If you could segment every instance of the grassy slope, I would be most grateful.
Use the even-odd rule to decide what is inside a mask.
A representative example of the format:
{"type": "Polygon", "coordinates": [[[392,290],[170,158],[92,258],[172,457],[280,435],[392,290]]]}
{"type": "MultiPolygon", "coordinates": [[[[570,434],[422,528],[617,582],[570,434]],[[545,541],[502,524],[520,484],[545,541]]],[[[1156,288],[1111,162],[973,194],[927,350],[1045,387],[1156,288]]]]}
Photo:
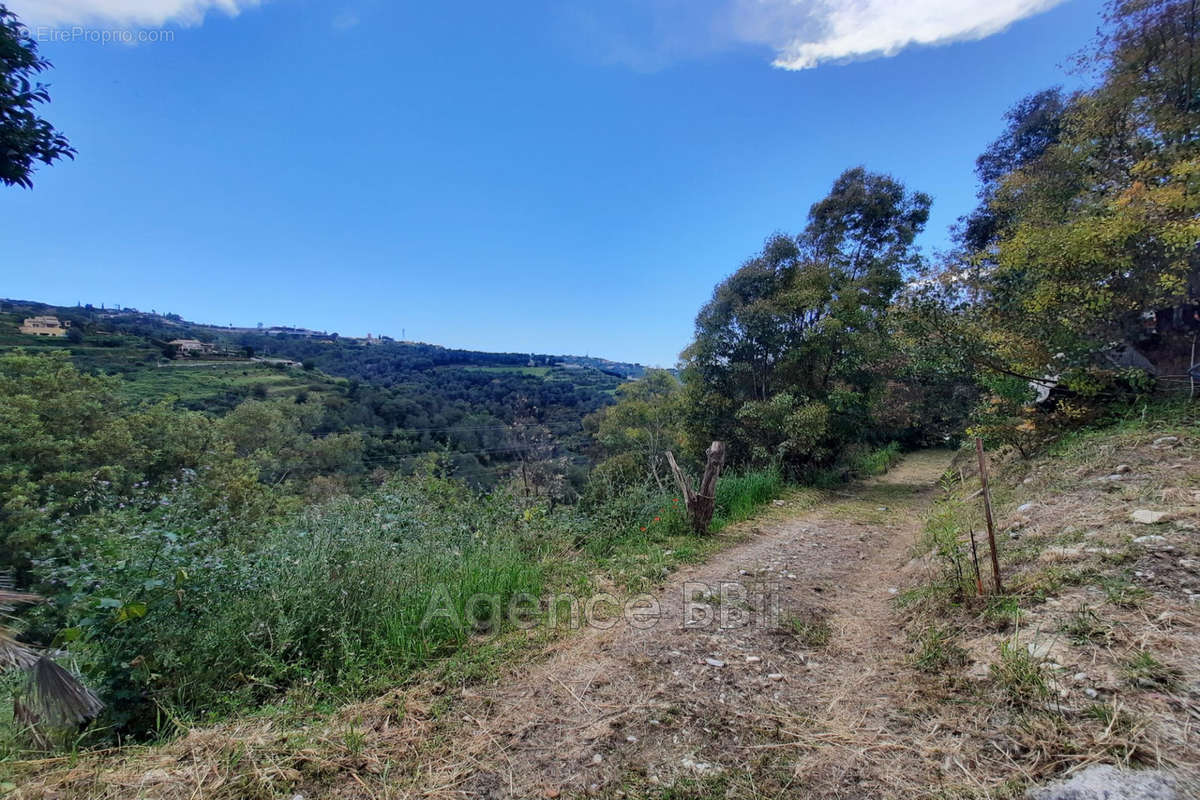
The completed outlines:
{"type": "Polygon", "coordinates": [[[174,396],[183,404],[192,407],[202,406],[223,397],[249,397],[252,390],[260,386],[266,391],[266,399],[292,399],[302,391],[307,391],[317,402],[321,393],[334,391],[335,380],[321,374],[291,369],[283,370],[252,363],[228,363],[179,360],[166,365],[127,374],[122,389],[129,399],[136,401],[152,401],[174,396]]]}
{"type": "MultiPolygon", "coordinates": [[[[540,625],[532,631],[511,630],[499,635],[471,638],[457,651],[419,671],[388,674],[382,670],[363,683],[371,689],[390,686],[404,687],[362,704],[341,705],[355,699],[355,690],[331,694],[327,687],[297,686],[266,707],[249,708],[213,728],[168,716],[164,730],[168,735],[185,730],[187,737],[165,745],[96,751],[79,750],[45,759],[31,758],[16,740],[0,738],[0,796],[21,786],[18,797],[126,797],[129,781],[157,783],[166,773],[155,769],[178,763],[176,752],[181,747],[192,752],[201,740],[215,762],[199,768],[210,791],[213,770],[228,776],[217,781],[221,798],[272,797],[289,786],[321,779],[321,771],[362,746],[356,729],[361,708],[389,709],[402,691],[415,687],[434,698],[430,712],[435,717],[450,710],[457,694],[496,677],[508,665],[542,651],[547,642],[566,632],[540,625]],[[278,767],[310,760],[316,774],[302,774],[294,767],[278,767]],[[104,786],[93,781],[105,772],[104,786]]],[[[586,595],[596,591],[643,592],[657,586],[683,565],[697,563],[743,539],[745,532],[733,523],[781,511],[761,508],[782,493],[788,496],[791,509],[811,504],[818,495],[811,489],[784,489],[776,473],[729,474],[718,486],[718,534],[699,538],[685,531],[680,508],[664,497],[659,508],[646,508],[645,526],[610,540],[570,544],[570,529],[535,567],[546,579],[545,589],[586,595]]],[[[139,796],[185,797],[190,790],[172,769],[168,780],[139,792],[139,796]]]]}
{"type": "Polygon", "coordinates": [[[164,363],[161,350],[142,338],[117,334],[90,334],[82,344],[73,344],[65,338],[37,337],[20,334],[16,328],[25,314],[0,313],[0,351],[21,348],[33,352],[67,351],[80,370],[121,374],[123,378],[122,393],[132,401],[156,401],[172,397],[188,408],[228,407],[249,396],[255,386],[263,386],[269,398],[293,398],[303,390],[316,395],[333,390],[335,380],[323,375],[295,369],[284,370],[249,361],[229,363],[184,359],[164,363]]]}
{"type": "Polygon", "coordinates": [[[963,727],[964,750],[957,756],[975,788],[952,797],[1017,797],[1028,780],[1097,762],[1134,766],[1168,766],[1190,773],[1200,767],[1200,742],[1194,729],[1200,710],[1200,427],[1193,405],[1150,406],[1145,413],[1111,427],[1074,433],[1030,461],[1010,457],[993,459],[993,498],[1005,595],[976,598],[967,533],[973,529],[979,542],[985,586],[990,586],[981,505],[972,454],[964,454],[945,481],[948,493],[931,515],[920,550],[926,553],[919,576],[902,600],[912,644],[911,664],[922,674],[920,690],[934,714],[945,714],[963,727]],[[1167,512],[1162,522],[1150,526],[1132,521],[1137,509],[1167,512]]]}
{"type": "MultiPolygon", "coordinates": [[[[22,334],[17,329],[25,313],[0,313],[0,351],[21,348],[34,352],[68,351],[77,366],[84,371],[122,374],[124,378],[123,392],[129,400],[153,402],[170,397],[189,408],[227,408],[250,396],[250,391],[261,385],[270,399],[291,399],[304,390],[311,395],[332,392],[339,379],[298,369],[280,369],[252,361],[182,359],[166,362],[161,351],[146,339],[124,334],[89,334],[82,344],[73,344],[63,337],[38,337],[22,334]]],[[[466,371],[521,376],[582,385],[600,383],[605,386],[600,392],[613,395],[618,380],[593,370],[548,367],[499,366],[457,366],[437,368],[441,370],[461,369],[466,371]]]]}

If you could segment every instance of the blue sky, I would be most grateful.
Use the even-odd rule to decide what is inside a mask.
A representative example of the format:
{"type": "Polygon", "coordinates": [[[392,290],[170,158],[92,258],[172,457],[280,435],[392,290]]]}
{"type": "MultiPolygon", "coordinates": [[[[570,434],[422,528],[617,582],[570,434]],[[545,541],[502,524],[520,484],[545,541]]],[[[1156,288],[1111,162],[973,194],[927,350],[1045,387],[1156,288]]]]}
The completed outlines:
{"type": "Polygon", "coordinates": [[[695,314],[717,284],[777,230],[796,231],[842,169],[859,164],[892,174],[935,197],[926,250],[945,245],[947,227],[974,204],[973,160],[999,130],[1004,109],[1030,91],[1075,81],[1061,66],[1091,39],[1099,21],[1099,0],[861,0],[838,7],[814,0],[613,0],[423,3],[376,0],[8,0],[34,31],[55,66],[47,115],[77,146],[79,159],[39,171],[34,190],[0,189],[5,259],[0,297],[129,305],[221,324],[295,324],[357,336],[369,332],[473,349],[586,354],[670,366],[690,339],[695,314]],[[172,31],[173,41],[113,45],[70,35],[75,24],[91,30],[172,31]]]}

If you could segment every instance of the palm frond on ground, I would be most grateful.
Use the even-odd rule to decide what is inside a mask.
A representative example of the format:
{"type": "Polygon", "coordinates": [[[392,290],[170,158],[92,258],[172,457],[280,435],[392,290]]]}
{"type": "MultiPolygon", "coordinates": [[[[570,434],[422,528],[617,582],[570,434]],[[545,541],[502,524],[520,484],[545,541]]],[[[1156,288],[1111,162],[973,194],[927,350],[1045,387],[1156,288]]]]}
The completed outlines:
{"type": "Polygon", "coordinates": [[[38,602],[41,598],[36,595],[16,592],[0,583],[0,671],[14,669],[26,672],[28,676],[25,693],[26,701],[21,704],[22,714],[26,721],[34,725],[62,726],[81,723],[98,715],[104,706],[97,696],[73,675],[55,662],[50,653],[37,650],[19,641],[11,613],[17,606],[38,602]]]}

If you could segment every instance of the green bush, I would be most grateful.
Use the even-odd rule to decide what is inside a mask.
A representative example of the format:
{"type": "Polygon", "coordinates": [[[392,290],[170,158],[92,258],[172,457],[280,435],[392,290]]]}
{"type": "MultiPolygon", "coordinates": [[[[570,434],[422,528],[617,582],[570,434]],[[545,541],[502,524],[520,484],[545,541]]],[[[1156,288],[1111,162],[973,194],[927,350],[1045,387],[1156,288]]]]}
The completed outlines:
{"type": "Polygon", "coordinates": [[[859,476],[871,476],[885,474],[902,456],[901,446],[896,442],[892,442],[885,446],[857,454],[851,461],[850,467],[853,473],[859,476]]]}
{"type": "MultiPolygon", "coordinates": [[[[59,588],[58,603],[32,622],[48,630],[58,629],[57,644],[68,648],[81,670],[110,706],[104,722],[123,734],[139,734],[156,728],[160,709],[191,718],[219,715],[241,705],[258,703],[297,684],[346,695],[398,677],[457,647],[480,629],[471,624],[468,604],[477,593],[496,597],[503,612],[518,594],[540,595],[545,585],[544,556],[561,536],[556,517],[525,513],[516,499],[500,494],[480,498],[454,482],[433,478],[411,478],[392,482],[366,498],[337,500],[262,527],[252,536],[222,536],[215,514],[202,512],[189,490],[164,499],[160,510],[132,509],[89,519],[86,529],[71,533],[72,549],[89,553],[87,559],[51,561],[43,567],[42,582],[59,588]],[[448,612],[422,624],[432,606],[448,612]]],[[[491,619],[486,631],[504,628],[504,619],[491,619]]]]}

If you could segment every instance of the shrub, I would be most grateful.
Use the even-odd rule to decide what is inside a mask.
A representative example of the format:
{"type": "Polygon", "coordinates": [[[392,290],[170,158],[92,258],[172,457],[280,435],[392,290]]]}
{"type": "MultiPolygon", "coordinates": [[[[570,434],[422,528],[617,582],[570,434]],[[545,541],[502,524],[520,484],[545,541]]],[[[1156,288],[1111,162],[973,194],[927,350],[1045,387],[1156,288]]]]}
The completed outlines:
{"type": "Polygon", "coordinates": [[[857,475],[864,476],[871,476],[884,474],[900,459],[902,454],[900,445],[896,442],[892,442],[883,447],[858,453],[851,461],[850,469],[857,475]]]}
{"type": "MultiPolygon", "coordinates": [[[[43,625],[61,629],[57,644],[68,648],[109,706],[106,722],[119,732],[133,735],[155,729],[161,707],[188,718],[218,714],[241,704],[258,702],[300,683],[344,695],[399,676],[462,644],[472,633],[470,599],[477,594],[495,595],[503,609],[518,593],[539,594],[544,586],[543,559],[557,520],[523,513],[515,499],[504,495],[479,498],[457,483],[433,478],[411,478],[390,482],[375,494],[359,499],[341,498],[277,522],[263,523],[252,535],[232,536],[219,532],[219,512],[204,514],[188,490],[172,497],[159,513],[117,513],[90,519],[86,531],[75,531],[73,547],[89,556],[45,566],[43,581],[60,589],[59,606],[44,611],[43,625]],[[433,600],[446,612],[428,625],[422,624],[433,600]]],[[[489,620],[494,630],[504,626],[502,620],[489,620]]]]}

